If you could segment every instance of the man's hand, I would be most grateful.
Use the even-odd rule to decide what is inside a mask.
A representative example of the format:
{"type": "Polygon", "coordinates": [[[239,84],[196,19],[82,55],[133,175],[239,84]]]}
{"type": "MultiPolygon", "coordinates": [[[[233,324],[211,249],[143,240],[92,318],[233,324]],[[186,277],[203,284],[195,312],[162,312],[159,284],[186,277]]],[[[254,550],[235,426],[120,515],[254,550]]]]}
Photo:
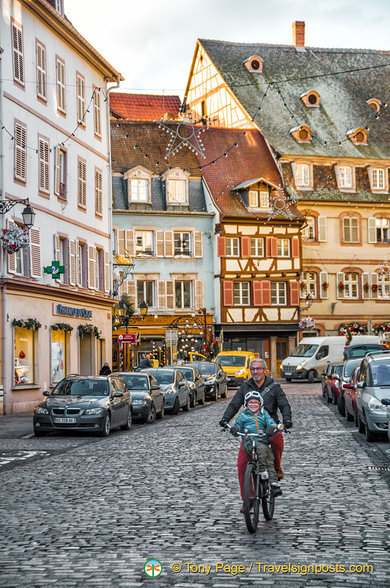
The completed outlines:
{"type": "Polygon", "coordinates": [[[230,433],[234,436],[236,436],[239,431],[239,428],[237,426],[233,425],[230,429],[230,433]]]}
{"type": "Polygon", "coordinates": [[[291,421],[285,421],[284,424],[285,428],[288,429],[292,428],[292,426],[293,426],[291,421]]]}
{"type": "Polygon", "coordinates": [[[226,426],[228,423],[229,422],[225,419],[221,419],[219,423],[222,428],[226,428],[226,426]]]}

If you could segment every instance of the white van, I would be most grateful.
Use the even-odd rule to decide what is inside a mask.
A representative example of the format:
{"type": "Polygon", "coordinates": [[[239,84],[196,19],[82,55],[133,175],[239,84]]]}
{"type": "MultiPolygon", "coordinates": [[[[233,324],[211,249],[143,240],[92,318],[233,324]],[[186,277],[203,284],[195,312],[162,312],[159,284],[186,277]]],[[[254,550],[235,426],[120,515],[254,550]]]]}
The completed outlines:
{"type": "MultiPolygon", "coordinates": [[[[324,337],[307,337],[303,338],[291,355],[284,359],[281,366],[281,375],[289,382],[293,379],[306,379],[312,383],[316,378],[320,378],[323,371],[325,371],[329,363],[343,362],[343,352],[346,345],[346,336],[326,336],[324,337]]],[[[372,335],[358,335],[352,337],[351,345],[366,343],[380,343],[379,337],[372,335]]]]}

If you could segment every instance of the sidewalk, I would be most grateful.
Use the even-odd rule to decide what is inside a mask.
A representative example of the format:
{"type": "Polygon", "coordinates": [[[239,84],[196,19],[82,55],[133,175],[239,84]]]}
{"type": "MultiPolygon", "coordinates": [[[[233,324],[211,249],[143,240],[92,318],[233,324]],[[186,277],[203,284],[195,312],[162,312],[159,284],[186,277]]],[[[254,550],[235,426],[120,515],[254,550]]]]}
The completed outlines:
{"type": "Polygon", "coordinates": [[[6,439],[21,438],[33,434],[33,421],[32,410],[27,412],[19,413],[4,416],[0,416],[0,439],[6,439]]]}

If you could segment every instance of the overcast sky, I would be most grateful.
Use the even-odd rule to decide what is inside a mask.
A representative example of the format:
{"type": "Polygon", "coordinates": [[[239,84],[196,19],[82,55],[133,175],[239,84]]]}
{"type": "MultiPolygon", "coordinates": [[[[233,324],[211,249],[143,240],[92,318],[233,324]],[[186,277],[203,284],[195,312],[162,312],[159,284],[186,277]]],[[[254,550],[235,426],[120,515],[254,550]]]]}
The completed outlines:
{"type": "Polygon", "coordinates": [[[175,0],[65,0],[65,13],[79,31],[126,79],[121,84],[121,91],[144,93],[156,93],[177,94],[182,98],[186,84],[197,38],[219,39],[227,41],[292,44],[292,21],[303,19],[306,23],[306,46],[317,47],[364,48],[390,50],[390,0],[269,0],[198,0],[192,3],[175,0]]]}

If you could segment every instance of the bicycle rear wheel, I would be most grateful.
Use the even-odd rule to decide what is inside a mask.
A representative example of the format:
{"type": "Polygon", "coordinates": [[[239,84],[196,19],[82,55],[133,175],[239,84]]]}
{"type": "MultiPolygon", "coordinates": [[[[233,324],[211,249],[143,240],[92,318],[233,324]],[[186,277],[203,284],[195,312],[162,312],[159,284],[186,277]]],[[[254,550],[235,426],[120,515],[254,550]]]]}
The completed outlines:
{"type": "Polygon", "coordinates": [[[268,481],[264,481],[266,482],[262,482],[262,507],[264,516],[266,520],[272,520],[274,513],[275,501],[275,497],[272,495],[268,481]]]}
{"type": "Polygon", "coordinates": [[[256,473],[255,467],[251,462],[247,466],[245,474],[243,491],[244,497],[244,514],[248,532],[253,533],[256,531],[258,524],[260,503],[259,490],[259,473],[256,473]],[[251,485],[253,488],[253,497],[250,496],[251,485]]]}

